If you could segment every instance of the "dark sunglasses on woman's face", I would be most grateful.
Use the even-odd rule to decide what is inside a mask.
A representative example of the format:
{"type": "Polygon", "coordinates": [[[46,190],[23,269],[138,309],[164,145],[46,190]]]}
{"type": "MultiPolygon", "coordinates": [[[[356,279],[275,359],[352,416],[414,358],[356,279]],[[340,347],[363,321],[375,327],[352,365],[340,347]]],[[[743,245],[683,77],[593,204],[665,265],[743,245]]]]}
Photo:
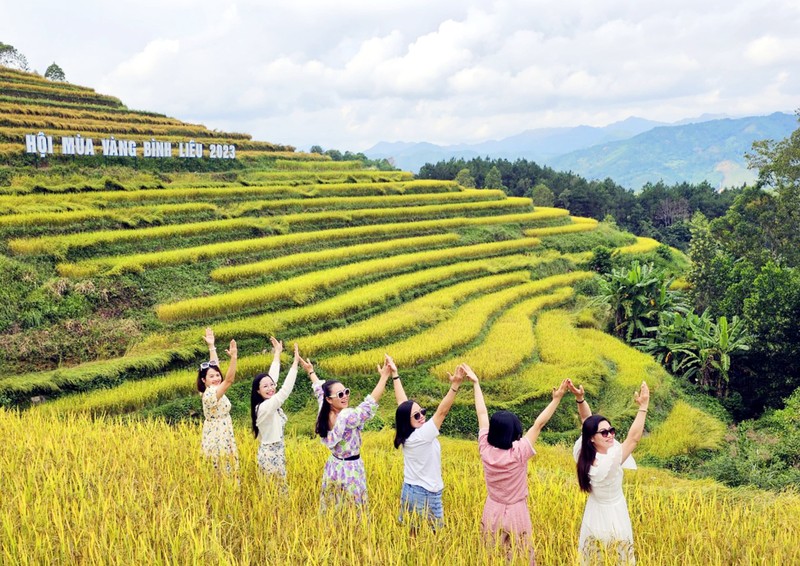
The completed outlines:
{"type": "Polygon", "coordinates": [[[416,412],[412,415],[414,419],[418,421],[422,419],[426,414],[426,409],[423,408],[419,410],[421,411],[416,412]]]}
{"type": "Polygon", "coordinates": [[[611,427],[611,428],[599,430],[596,432],[599,434],[603,437],[606,438],[610,435],[615,437],[616,431],[615,427],[611,427]]]}
{"type": "Polygon", "coordinates": [[[332,398],[337,397],[342,400],[344,397],[349,397],[350,393],[350,392],[349,388],[346,388],[332,395],[329,395],[328,398],[332,398]]]}

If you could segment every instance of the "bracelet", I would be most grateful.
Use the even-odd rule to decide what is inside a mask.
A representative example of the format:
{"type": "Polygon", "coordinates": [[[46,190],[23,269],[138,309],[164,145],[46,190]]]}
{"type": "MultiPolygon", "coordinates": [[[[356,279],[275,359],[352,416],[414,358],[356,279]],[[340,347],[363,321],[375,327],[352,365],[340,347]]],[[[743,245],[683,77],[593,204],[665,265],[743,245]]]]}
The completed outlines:
{"type": "Polygon", "coordinates": [[[639,409],[638,412],[643,412],[647,413],[647,409],[639,409]]]}
{"type": "Polygon", "coordinates": [[[395,380],[401,379],[400,378],[399,374],[398,376],[393,376],[392,378],[393,382],[395,380]]]}
{"type": "Polygon", "coordinates": [[[316,375],[316,373],[313,369],[309,372],[307,373],[310,375],[316,375]]]}
{"type": "Polygon", "coordinates": [[[456,393],[458,392],[458,389],[455,389],[451,387],[450,390],[456,393]]]}
{"type": "Polygon", "coordinates": [[[584,399],[578,400],[575,401],[578,403],[578,404],[586,402],[585,401],[585,397],[584,399]]]}

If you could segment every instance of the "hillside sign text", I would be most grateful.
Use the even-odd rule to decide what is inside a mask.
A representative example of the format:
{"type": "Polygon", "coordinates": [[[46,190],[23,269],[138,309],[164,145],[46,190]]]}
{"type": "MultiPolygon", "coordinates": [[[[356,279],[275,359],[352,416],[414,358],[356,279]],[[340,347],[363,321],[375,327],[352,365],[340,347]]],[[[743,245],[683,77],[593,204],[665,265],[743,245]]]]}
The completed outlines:
{"type": "MultiPolygon", "coordinates": [[[[73,136],[61,136],[60,155],[83,156],[93,156],[98,154],[109,157],[182,158],[236,159],[236,147],[232,144],[220,144],[214,143],[208,144],[208,151],[204,145],[193,140],[176,143],[152,139],[141,143],[141,153],[137,141],[125,139],[117,139],[113,136],[100,139],[99,144],[95,144],[94,139],[77,134],[73,136]]],[[[26,154],[38,154],[41,158],[50,155],[55,155],[55,150],[53,136],[40,132],[36,134],[26,134],[25,139],[26,154]]]]}

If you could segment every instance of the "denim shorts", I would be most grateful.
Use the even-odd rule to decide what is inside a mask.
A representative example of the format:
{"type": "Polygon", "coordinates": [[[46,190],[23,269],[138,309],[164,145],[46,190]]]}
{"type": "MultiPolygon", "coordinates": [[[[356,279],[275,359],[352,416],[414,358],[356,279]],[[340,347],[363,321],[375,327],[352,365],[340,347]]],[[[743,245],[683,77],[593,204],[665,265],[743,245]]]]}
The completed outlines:
{"type": "Polygon", "coordinates": [[[428,521],[435,527],[439,527],[444,526],[442,498],[442,491],[434,492],[429,491],[419,486],[404,483],[402,487],[401,496],[401,502],[399,519],[400,523],[413,522],[412,515],[417,519],[424,518],[428,521]]]}

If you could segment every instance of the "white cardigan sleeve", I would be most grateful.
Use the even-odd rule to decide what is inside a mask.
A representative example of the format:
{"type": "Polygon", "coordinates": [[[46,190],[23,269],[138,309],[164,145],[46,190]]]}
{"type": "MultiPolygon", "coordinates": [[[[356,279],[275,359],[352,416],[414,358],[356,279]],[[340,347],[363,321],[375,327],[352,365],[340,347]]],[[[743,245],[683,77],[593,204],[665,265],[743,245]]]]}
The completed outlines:
{"type": "Polygon", "coordinates": [[[270,399],[264,401],[258,405],[257,409],[256,426],[261,427],[267,419],[269,415],[282,406],[292,391],[295,384],[298,371],[297,365],[293,364],[290,368],[282,386],[270,399]]]}

